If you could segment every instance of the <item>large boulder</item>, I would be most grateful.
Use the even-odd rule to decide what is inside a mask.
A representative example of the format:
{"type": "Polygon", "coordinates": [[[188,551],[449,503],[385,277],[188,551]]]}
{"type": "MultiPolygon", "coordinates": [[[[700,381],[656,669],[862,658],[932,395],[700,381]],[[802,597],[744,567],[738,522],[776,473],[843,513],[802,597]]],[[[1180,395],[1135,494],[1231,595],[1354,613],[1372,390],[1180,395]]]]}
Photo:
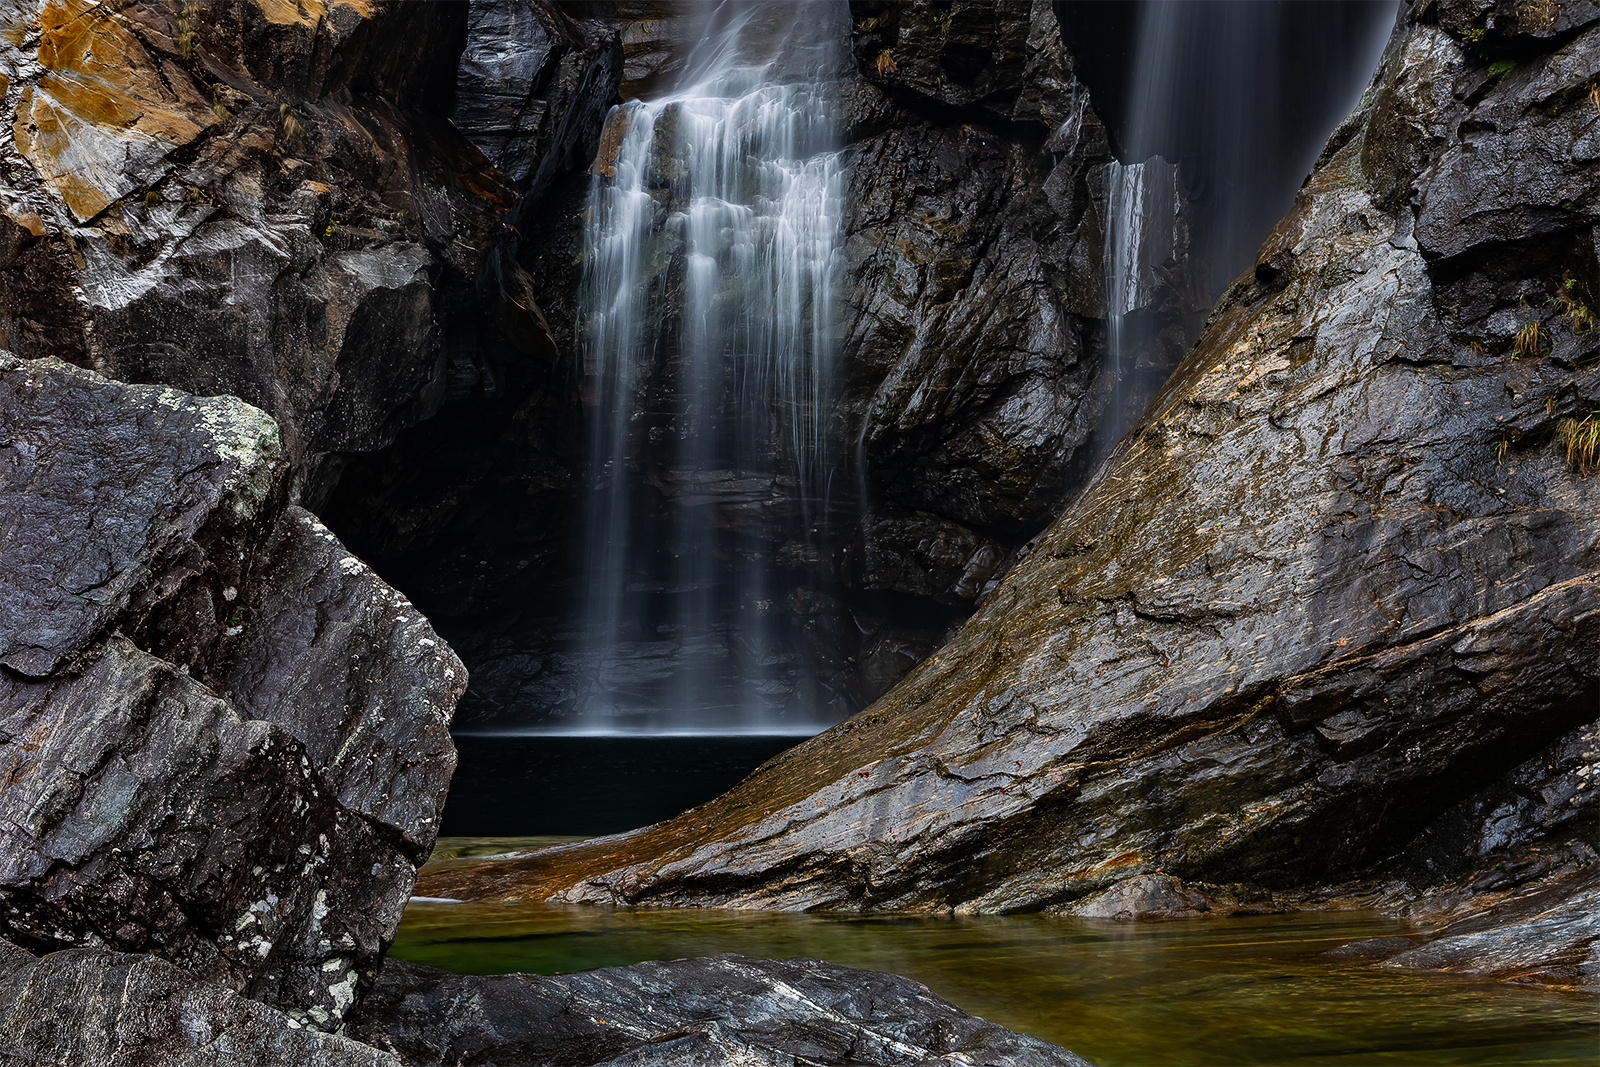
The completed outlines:
{"type": "Polygon", "coordinates": [[[305,512],[285,505],[288,468],[273,419],[233,397],[199,398],[164,387],[121,384],[50,358],[25,361],[0,353],[0,636],[0,919],[3,936],[36,951],[80,944],[157,955],[317,1027],[334,1027],[372,976],[397,926],[416,869],[430,850],[455,758],[447,722],[466,681],[465,670],[405,599],[383,584],[305,512]]]}
{"type": "MultiPolygon", "coordinates": [[[[1600,393],[1596,236],[1599,31],[1594,17],[1549,38],[1429,16],[1417,8],[1403,14],[1371,92],[1334,135],[1291,211],[1262,248],[1259,265],[1230,288],[1161,398],[1075,502],[952,640],[871,709],[774,759],[725,796],[661,826],[508,863],[454,868],[428,880],[428,893],[636,903],[991,911],[1064,906],[1127,878],[1163,873],[1182,879],[1304,889],[1362,875],[1414,847],[1431,824],[1544,753],[1553,756],[1595,715],[1600,679],[1600,482],[1592,477],[1600,393]],[[1530,169],[1487,204],[1475,195],[1515,145],[1530,169]],[[1508,216],[1539,219],[1527,232],[1505,230],[1508,216]]],[[[1570,794],[1578,819],[1549,821],[1552,845],[1573,839],[1572,863],[1595,845],[1595,790],[1570,794]]],[[[1533,817],[1517,846],[1540,841],[1533,817]]]]}
{"type": "Polygon", "coordinates": [[[971,1016],[909,979],[806,959],[769,960],[731,955],[638,964],[565,975],[459,976],[396,960],[387,964],[376,988],[349,1025],[349,1034],[396,1055],[408,1067],[429,1067],[490,1062],[506,1067],[545,1065],[680,1065],[686,1067],[800,1062],[823,1065],[969,1064],[1024,1067],[1084,1067],[1088,1062],[1063,1049],[971,1016]]]}

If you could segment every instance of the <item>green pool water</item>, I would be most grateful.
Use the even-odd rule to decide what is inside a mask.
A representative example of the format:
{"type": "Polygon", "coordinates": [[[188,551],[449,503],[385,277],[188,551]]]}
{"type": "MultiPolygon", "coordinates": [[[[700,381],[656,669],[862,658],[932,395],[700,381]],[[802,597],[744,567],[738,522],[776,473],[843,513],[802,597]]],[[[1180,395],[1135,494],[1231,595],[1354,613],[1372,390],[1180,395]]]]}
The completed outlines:
{"type": "Polygon", "coordinates": [[[779,957],[804,955],[913,977],[967,1011],[1069,1048],[1105,1067],[1124,1065],[1452,1064],[1583,1065],[1600,1063],[1600,1022],[1594,997],[1395,972],[1321,956],[1328,949],[1355,939],[1413,932],[1394,920],[1349,912],[1128,924],[1031,916],[930,918],[855,917],[706,910],[618,910],[542,906],[513,908],[412,902],[393,954],[465,974],[550,973],[726,952],[779,957]]]}

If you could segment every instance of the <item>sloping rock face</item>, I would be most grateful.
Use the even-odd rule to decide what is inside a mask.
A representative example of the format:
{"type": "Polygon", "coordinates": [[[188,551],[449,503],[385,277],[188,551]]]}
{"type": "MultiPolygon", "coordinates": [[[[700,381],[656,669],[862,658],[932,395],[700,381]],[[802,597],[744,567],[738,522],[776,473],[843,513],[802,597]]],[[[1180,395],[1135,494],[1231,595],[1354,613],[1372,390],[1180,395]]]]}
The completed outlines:
{"type": "Polygon", "coordinates": [[[372,450],[439,408],[449,358],[470,358],[485,319],[475,280],[516,192],[432,107],[448,106],[467,15],[466,5],[380,2],[187,4],[30,0],[10,8],[1,40],[0,155],[6,178],[0,197],[0,345],[25,358],[52,354],[123,380],[166,383],[200,394],[234,394],[272,414],[282,428],[285,452],[313,498],[328,479],[315,460],[328,453],[372,450]]]}
{"type": "Polygon", "coordinates": [[[334,1027],[372,976],[397,925],[418,864],[427,858],[455,758],[447,727],[466,672],[410,605],[349,554],[307,512],[285,506],[288,467],[274,420],[233,397],[201,399],[163,387],[124,385],[50,358],[23,361],[0,355],[0,691],[0,934],[31,950],[83,945],[162,956],[197,976],[270,1004],[312,1027],[334,1027]]]}
{"type": "Polygon", "coordinates": [[[349,1024],[352,1035],[393,1053],[408,1067],[490,1062],[506,1067],[545,1065],[681,1065],[685,1067],[800,1062],[829,1065],[967,1064],[1078,1067],[1088,1062],[1065,1050],[966,1014],[910,979],[804,959],[771,960],[724,954],[716,957],[636,964],[569,975],[458,976],[401,961],[388,962],[375,990],[349,1024]]]}
{"type": "Polygon", "coordinates": [[[281,1012],[220,987],[201,982],[181,968],[158,958],[90,948],[61,950],[36,959],[31,954],[0,941],[0,1049],[28,1064],[116,1064],[120,1067],[227,1067],[242,1063],[271,1064],[275,1067],[397,1067],[392,1056],[349,1039],[301,1028],[281,1012]]]}
{"type": "MultiPolygon", "coordinates": [[[[1018,909],[1062,906],[1124,879],[1163,871],[1179,879],[1301,888],[1347,879],[1404,856],[1433,823],[1543,754],[1547,766],[1595,716],[1600,690],[1600,493],[1583,440],[1600,405],[1600,336],[1587,315],[1600,299],[1595,253],[1600,33],[1593,17],[1543,36],[1451,7],[1408,9],[1361,109],[1336,132],[1292,211],[1262,248],[1259,265],[1231,288],[1155,408],[954,640],[868,711],[773,760],[725,796],[674,821],[621,837],[429,878],[429,894],[776,907],[1018,909]],[[1515,159],[1519,178],[1505,179],[1495,161],[1515,159]]],[[[1591,775],[1577,775],[1546,840],[1531,814],[1518,847],[1541,844],[1566,855],[1545,870],[1591,864],[1598,820],[1591,775]]]]}

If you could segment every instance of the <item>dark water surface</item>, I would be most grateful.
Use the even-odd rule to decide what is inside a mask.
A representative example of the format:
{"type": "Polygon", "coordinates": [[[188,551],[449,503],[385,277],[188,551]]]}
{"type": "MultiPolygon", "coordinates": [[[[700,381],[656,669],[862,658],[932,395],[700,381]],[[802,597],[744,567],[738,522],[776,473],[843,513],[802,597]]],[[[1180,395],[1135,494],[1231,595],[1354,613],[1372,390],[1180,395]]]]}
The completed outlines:
{"type": "Polygon", "coordinates": [[[1327,948],[1362,938],[1412,932],[1396,921],[1351,912],[1130,924],[1029,916],[932,918],[856,917],[703,910],[619,910],[541,906],[502,907],[414,902],[407,912],[393,954],[463,973],[552,973],[725,952],[781,957],[803,955],[911,976],[971,1013],[1063,1045],[1106,1067],[1122,1065],[1357,1064],[1464,1064],[1589,1065],[1600,1061],[1600,1031],[1593,997],[1403,973],[1321,957],[1327,948]]]}
{"type": "Polygon", "coordinates": [[[621,832],[669,818],[725,792],[768,758],[804,740],[797,736],[747,735],[679,736],[458,735],[455,739],[459,760],[442,819],[442,833],[454,837],[518,837],[553,834],[591,836],[621,832]]]}

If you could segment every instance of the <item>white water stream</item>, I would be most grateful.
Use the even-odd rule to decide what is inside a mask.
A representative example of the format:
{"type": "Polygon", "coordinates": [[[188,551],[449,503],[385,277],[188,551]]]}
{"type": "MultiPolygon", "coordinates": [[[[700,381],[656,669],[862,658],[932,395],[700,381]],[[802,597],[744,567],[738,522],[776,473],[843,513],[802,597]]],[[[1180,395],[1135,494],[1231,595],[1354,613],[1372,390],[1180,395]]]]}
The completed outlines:
{"type": "Polygon", "coordinates": [[[592,478],[583,609],[585,686],[568,727],[573,730],[813,732],[824,725],[797,700],[793,657],[777,620],[780,598],[797,595],[760,546],[777,542],[799,557],[815,551],[813,514],[833,452],[828,424],[836,348],[833,325],[843,189],[833,95],[846,25],[842,3],[720,4],[705,11],[705,28],[675,88],[659,98],[622,104],[610,116],[590,195],[579,306],[592,478]],[[665,524],[649,519],[664,506],[672,517],[665,524]]]}

